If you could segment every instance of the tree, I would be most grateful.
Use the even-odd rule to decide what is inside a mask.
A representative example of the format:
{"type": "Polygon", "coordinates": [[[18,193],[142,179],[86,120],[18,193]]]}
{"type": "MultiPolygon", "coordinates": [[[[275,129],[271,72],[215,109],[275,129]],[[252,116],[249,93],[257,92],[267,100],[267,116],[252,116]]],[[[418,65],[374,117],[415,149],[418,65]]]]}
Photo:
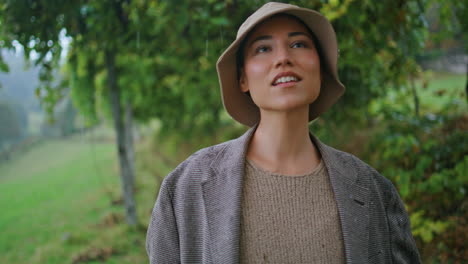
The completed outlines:
{"type": "MultiPolygon", "coordinates": [[[[62,97],[66,86],[62,83],[57,86],[53,86],[53,70],[60,67],[60,63],[62,48],[59,42],[61,33],[64,29],[74,41],[72,48],[76,54],[103,56],[105,70],[108,96],[112,110],[117,137],[117,145],[127,220],[130,225],[137,224],[136,210],[134,199],[134,176],[131,144],[127,142],[132,137],[127,134],[131,131],[130,117],[126,119],[128,123],[124,126],[120,88],[117,80],[118,72],[115,63],[116,54],[125,49],[126,37],[115,38],[115,34],[125,35],[128,21],[124,12],[123,8],[127,1],[70,1],[65,5],[60,1],[4,1],[0,6],[1,45],[10,49],[14,40],[18,41],[25,49],[26,59],[33,50],[40,56],[35,63],[41,67],[40,75],[41,85],[37,92],[49,113],[53,113],[53,107],[62,97]]],[[[92,69],[84,75],[91,76],[96,73],[92,69]]],[[[82,83],[78,82],[75,87],[75,93],[81,93],[76,91],[82,83]]],[[[91,90],[95,87],[92,83],[88,83],[91,90]]],[[[69,64],[74,65],[73,56],[69,64]]],[[[131,108],[131,103],[125,105],[131,108]]]]}

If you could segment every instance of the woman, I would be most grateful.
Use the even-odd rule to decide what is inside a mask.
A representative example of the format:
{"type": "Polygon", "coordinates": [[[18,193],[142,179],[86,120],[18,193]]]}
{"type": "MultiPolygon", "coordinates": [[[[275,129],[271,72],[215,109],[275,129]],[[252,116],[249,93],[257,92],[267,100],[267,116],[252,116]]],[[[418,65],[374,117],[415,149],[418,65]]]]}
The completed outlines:
{"type": "Polygon", "coordinates": [[[308,122],[314,119],[334,104],[345,91],[337,76],[337,62],[338,52],[335,34],[331,24],[317,12],[282,3],[268,3],[251,15],[240,27],[236,39],[219,58],[217,65],[225,109],[234,119],[251,128],[239,138],[198,151],[181,164],[163,180],[153,212],[147,235],[147,250],[151,263],[419,263],[419,255],[411,234],[409,219],[399,195],[391,182],[353,155],[332,148],[322,143],[308,131],[308,122]]]}

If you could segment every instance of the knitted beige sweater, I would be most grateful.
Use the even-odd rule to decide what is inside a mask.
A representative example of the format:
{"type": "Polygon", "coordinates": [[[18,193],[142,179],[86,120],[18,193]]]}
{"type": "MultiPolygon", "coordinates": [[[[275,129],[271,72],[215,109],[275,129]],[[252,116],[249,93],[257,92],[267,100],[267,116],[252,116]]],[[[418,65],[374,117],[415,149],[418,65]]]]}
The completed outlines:
{"type": "Polygon", "coordinates": [[[322,161],[313,171],[305,175],[289,176],[276,174],[266,171],[247,160],[245,170],[245,175],[241,208],[240,263],[247,263],[344,263],[344,249],[337,207],[331,187],[327,171],[322,161]]]}

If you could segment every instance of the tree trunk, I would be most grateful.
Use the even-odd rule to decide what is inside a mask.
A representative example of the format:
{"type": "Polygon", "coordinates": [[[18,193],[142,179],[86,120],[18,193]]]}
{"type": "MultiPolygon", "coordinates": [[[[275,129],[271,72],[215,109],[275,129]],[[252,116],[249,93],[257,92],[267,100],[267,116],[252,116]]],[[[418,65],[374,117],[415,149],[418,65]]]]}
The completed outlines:
{"type": "Polygon", "coordinates": [[[466,99],[468,102],[468,63],[467,61],[466,70],[466,80],[465,91],[466,99]]]}
{"type": "Polygon", "coordinates": [[[134,163],[134,151],[133,142],[134,138],[133,129],[133,116],[132,107],[130,102],[125,103],[125,131],[127,151],[127,157],[130,168],[130,169],[133,173],[131,174],[132,178],[132,186],[134,186],[135,181],[134,174],[135,170],[134,163]]]}
{"type": "Polygon", "coordinates": [[[110,96],[110,100],[116,134],[120,169],[120,173],[124,203],[126,211],[126,217],[127,223],[131,226],[135,226],[137,223],[136,207],[134,199],[134,176],[133,165],[130,158],[133,157],[132,149],[129,149],[127,131],[130,129],[126,129],[125,126],[122,114],[122,107],[120,97],[120,90],[117,81],[117,74],[115,66],[115,52],[107,50],[105,53],[106,66],[108,75],[108,84],[110,96]]]}

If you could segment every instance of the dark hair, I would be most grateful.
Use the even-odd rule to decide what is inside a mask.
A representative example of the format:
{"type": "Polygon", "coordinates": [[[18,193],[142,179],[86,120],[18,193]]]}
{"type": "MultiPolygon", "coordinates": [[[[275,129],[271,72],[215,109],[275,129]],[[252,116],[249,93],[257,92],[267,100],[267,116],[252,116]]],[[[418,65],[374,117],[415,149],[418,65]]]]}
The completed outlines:
{"type": "Polygon", "coordinates": [[[236,54],[237,74],[237,79],[240,80],[240,71],[244,65],[244,51],[246,43],[252,32],[254,32],[257,27],[265,21],[274,17],[279,16],[286,16],[291,17],[295,19],[301,23],[307,30],[308,32],[311,36],[318,54],[320,63],[320,68],[324,67],[322,56],[322,50],[319,42],[317,38],[310,28],[300,19],[296,16],[284,13],[280,13],[269,17],[265,19],[265,20],[258,24],[252,29],[249,32],[244,38],[241,42],[238,49],[236,54]]]}

